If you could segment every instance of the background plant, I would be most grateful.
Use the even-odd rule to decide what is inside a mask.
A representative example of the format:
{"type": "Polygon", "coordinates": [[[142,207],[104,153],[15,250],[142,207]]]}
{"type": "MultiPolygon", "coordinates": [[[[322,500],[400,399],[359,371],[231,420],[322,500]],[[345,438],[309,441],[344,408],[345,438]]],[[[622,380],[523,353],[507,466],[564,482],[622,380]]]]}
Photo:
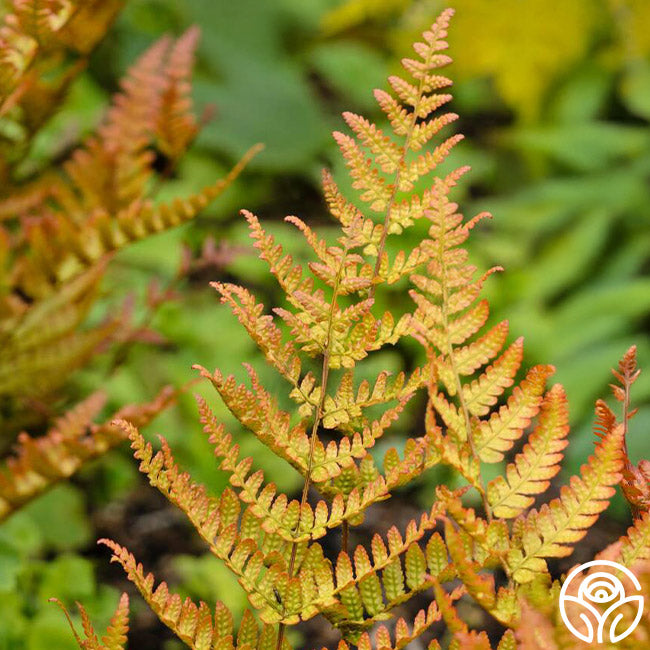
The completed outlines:
{"type": "MultiPolygon", "coordinates": [[[[133,318],[134,300],[124,291],[107,292],[102,283],[110,260],[119,249],[190,220],[229,185],[245,165],[244,159],[224,179],[173,201],[160,201],[156,196],[199,130],[189,93],[197,29],[187,31],[177,42],[168,37],[156,42],[129,71],[100,126],[91,134],[70,134],[54,142],[51,134],[58,127],[49,123],[123,3],[52,3],[46,7],[34,2],[18,2],[2,4],[0,56],[0,221],[0,444],[4,453],[20,431],[18,443],[0,469],[0,520],[123,441],[121,430],[109,424],[93,425],[108,399],[111,408],[144,425],[174,400],[176,391],[157,387],[146,397],[158,396],[148,403],[132,404],[116,396],[87,391],[78,381],[83,369],[95,365],[106,377],[116,373],[131,347],[139,343],[161,343],[148,322],[159,306],[174,296],[169,288],[151,282],[140,314],[133,318]],[[98,352],[105,352],[103,363],[95,363],[98,352]]],[[[9,598],[2,613],[2,645],[12,646],[29,637],[38,645],[38,626],[28,626],[30,599],[59,567],[80,565],[88,579],[86,586],[95,590],[89,563],[71,554],[46,567],[30,561],[47,549],[68,551],[87,542],[89,530],[79,491],[65,486],[29,514],[3,531],[2,590],[9,598]],[[33,523],[50,506],[52,529],[33,523]],[[66,528],[56,525],[57,513],[66,528]]],[[[191,271],[196,262],[189,260],[182,271],[191,271]]]]}

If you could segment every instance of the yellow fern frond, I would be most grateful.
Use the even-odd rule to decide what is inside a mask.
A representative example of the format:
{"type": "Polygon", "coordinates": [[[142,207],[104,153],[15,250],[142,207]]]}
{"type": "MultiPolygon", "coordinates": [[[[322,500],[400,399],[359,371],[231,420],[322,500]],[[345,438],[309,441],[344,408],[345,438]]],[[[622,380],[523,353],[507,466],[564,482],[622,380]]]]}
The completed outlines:
{"type": "Polygon", "coordinates": [[[481,421],[477,430],[474,434],[474,441],[479,457],[486,462],[498,462],[503,459],[503,454],[511,448],[516,440],[520,438],[526,428],[539,411],[547,378],[552,375],[555,370],[553,366],[534,366],[528,373],[525,379],[516,386],[506,405],[502,406],[498,412],[492,413],[488,421],[481,421]]]}
{"type": "Polygon", "coordinates": [[[464,384],[462,388],[464,395],[464,401],[470,413],[476,416],[486,415],[502,393],[514,383],[514,378],[520,367],[523,355],[523,339],[519,338],[503,352],[503,354],[476,379],[469,384],[464,384]]]}
{"type": "Polygon", "coordinates": [[[582,467],[580,474],[572,477],[570,483],[561,489],[561,496],[542,506],[539,511],[532,510],[525,518],[516,521],[512,548],[508,555],[507,562],[513,577],[519,584],[533,580],[536,573],[546,571],[545,557],[564,557],[572,553],[574,545],[584,537],[588,530],[608,504],[620,479],[624,461],[623,442],[623,429],[618,425],[599,441],[594,453],[582,467]]]}
{"type": "Polygon", "coordinates": [[[550,485],[550,481],[559,471],[564,449],[568,444],[566,437],[569,433],[567,400],[563,388],[557,384],[547,393],[542,404],[539,422],[524,447],[506,467],[505,477],[499,476],[488,484],[488,498],[495,517],[514,518],[534,502],[534,495],[543,493],[550,485]]]}
{"type": "MultiPolygon", "coordinates": [[[[380,625],[374,630],[372,640],[369,632],[363,632],[356,641],[355,645],[358,650],[371,650],[375,647],[385,650],[401,650],[419,638],[433,625],[439,621],[441,617],[435,602],[431,602],[426,611],[423,609],[418,612],[411,625],[402,617],[398,618],[395,622],[392,633],[386,625],[380,625]]],[[[345,641],[341,641],[337,650],[349,650],[350,646],[345,641]]],[[[436,650],[440,648],[439,643],[435,640],[428,646],[429,650],[436,650]]]]}
{"type": "Polygon", "coordinates": [[[646,512],[641,515],[627,531],[627,534],[619,539],[617,543],[618,549],[616,560],[628,567],[633,567],[637,562],[650,560],[650,513],[646,512]]]}

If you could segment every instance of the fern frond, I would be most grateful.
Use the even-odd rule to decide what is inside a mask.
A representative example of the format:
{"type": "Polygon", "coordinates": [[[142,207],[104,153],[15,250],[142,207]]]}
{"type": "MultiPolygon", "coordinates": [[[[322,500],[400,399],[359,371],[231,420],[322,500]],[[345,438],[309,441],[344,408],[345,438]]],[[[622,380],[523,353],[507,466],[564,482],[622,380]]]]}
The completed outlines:
{"type": "Polygon", "coordinates": [[[551,621],[542,613],[523,600],[521,605],[522,613],[520,625],[516,629],[515,634],[518,646],[521,650],[559,650],[554,638],[555,634],[551,621]]]}
{"type": "Polygon", "coordinates": [[[485,609],[492,610],[496,603],[496,595],[494,577],[490,575],[479,575],[480,567],[466,551],[461,535],[448,520],[445,524],[445,541],[455,569],[470,595],[485,609]]]}
{"type": "Polygon", "coordinates": [[[621,486],[624,495],[632,509],[633,515],[637,517],[650,509],[650,462],[644,459],[634,466],[627,453],[627,439],[629,431],[629,422],[637,412],[637,408],[631,408],[631,389],[642,371],[637,368],[636,346],[631,346],[618,363],[618,370],[611,370],[618,384],[610,384],[614,396],[622,405],[622,424],[624,429],[625,463],[621,486]]]}
{"type": "Polygon", "coordinates": [[[117,608],[113,616],[105,634],[101,640],[107,650],[121,650],[126,642],[127,638],[129,619],[129,601],[127,593],[123,593],[121,597],[117,608]]]}
{"type": "Polygon", "coordinates": [[[335,569],[336,587],[333,593],[344,607],[343,611],[326,608],[321,612],[338,627],[344,630],[346,636],[357,640],[363,631],[375,623],[390,617],[389,612],[399,604],[407,601],[416,593],[430,588],[433,578],[427,571],[436,572],[439,568],[439,538],[432,538],[424,552],[419,545],[424,535],[434,527],[441,511],[435,504],[431,511],[421,517],[420,522],[411,521],[407,526],[403,537],[395,526],[388,531],[386,544],[380,535],[374,535],[371,545],[372,561],[364,547],[358,545],[352,557],[343,552],[338,555],[335,569]]]}
{"type": "Polygon", "coordinates": [[[636,562],[650,560],[650,513],[645,512],[641,515],[627,531],[626,535],[620,538],[616,544],[618,548],[616,560],[630,568],[634,566],[636,562]]]}
{"type": "MultiPolygon", "coordinates": [[[[387,498],[390,489],[405,481],[404,475],[410,470],[415,474],[422,472],[422,466],[436,462],[424,457],[424,450],[412,448],[411,441],[407,442],[405,459],[387,471],[387,480],[377,475],[366,483],[355,485],[344,492],[337,490],[332,486],[317,482],[320,490],[332,499],[330,504],[320,499],[313,508],[310,504],[291,500],[271,483],[265,485],[263,471],[251,472],[253,458],[239,458],[239,447],[217,422],[204,400],[198,400],[202,423],[211,443],[215,448],[215,456],[221,460],[219,467],[228,473],[230,483],[235,493],[250,514],[258,519],[261,527],[265,532],[295,544],[319,539],[330,529],[339,528],[344,521],[356,520],[372,504],[387,498]]],[[[320,475],[327,471],[330,477],[338,477],[348,466],[345,453],[348,446],[342,441],[338,447],[334,444],[328,445],[327,451],[319,440],[313,455],[311,471],[320,475]],[[334,455],[340,448],[343,458],[334,455]],[[338,465],[338,471],[334,470],[333,465],[338,465]]],[[[355,454],[367,458],[365,449],[360,445],[355,454]]],[[[307,465],[303,463],[298,468],[307,476],[307,465]]],[[[274,451],[275,445],[269,444],[274,451]]],[[[283,455],[280,449],[278,455],[283,455]]]]}
{"type": "Polygon", "coordinates": [[[536,573],[543,572],[546,568],[545,557],[564,557],[572,553],[574,545],[584,537],[588,529],[597,519],[600,513],[606,508],[620,478],[624,463],[623,440],[623,430],[621,426],[616,426],[600,439],[594,453],[581,468],[580,476],[572,476],[570,483],[561,489],[561,496],[542,506],[539,511],[532,510],[524,519],[517,520],[513,540],[513,547],[508,555],[507,562],[513,577],[518,583],[525,583],[533,579],[536,573]]]}
{"type": "Polygon", "coordinates": [[[379,280],[391,283],[412,272],[422,260],[419,250],[415,250],[409,260],[397,259],[391,266],[384,251],[387,235],[401,232],[423,216],[423,206],[429,205],[428,192],[421,194],[413,191],[416,181],[432,172],[462,136],[453,136],[431,151],[416,155],[443,127],[458,117],[451,112],[432,118],[432,113],[451,99],[450,95],[435,93],[436,90],[451,83],[448,79],[436,75],[434,71],[451,60],[440,52],[448,46],[444,40],[453,10],[445,10],[424,36],[424,42],[415,44],[417,59],[404,59],[402,63],[407,79],[395,76],[388,78],[396,95],[378,90],[375,94],[379,106],[387,114],[394,135],[387,134],[363,117],[349,112],[344,113],[344,118],[354,133],[355,138],[336,131],[334,136],[352,176],[355,189],[359,190],[361,200],[369,205],[370,209],[384,214],[383,224],[375,224],[369,219],[365,219],[342,197],[330,176],[324,176],[324,189],[332,214],[340,221],[346,235],[364,248],[365,255],[376,257],[374,274],[379,280]]]}
{"type": "Polygon", "coordinates": [[[281,331],[274,322],[271,315],[263,315],[264,306],[257,303],[254,297],[244,288],[233,284],[217,283],[210,284],[220,293],[222,303],[229,305],[234,314],[260,349],[269,363],[286,379],[294,386],[298,393],[302,393],[298,383],[300,376],[302,364],[292,341],[283,342],[281,331]]]}
{"type": "MultiPolygon", "coordinates": [[[[244,212],[255,247],[278,283],[284,302],[268,313],[247,290],[229,283],[213,285],[272,367],[284,380],[293,405],[285,408],[281,391],[265,386],[249,364],[244,384],[223,372],[194,367],[211,382],[238,423],[304,478],[300,500],[270,484],[203,400],[199,399],[200,420],[230,485],[216,497],[179,468],[164,437],[157,452],[130,423],[120,423],[149,482],[184,513],[210,550],[235,576],[265,626],[261,634],[252,614],[246,612],[235,645],[231,615],[219,604],[214,618],[208,607],[171,595],[164,582],[158,588],[130,553],[114,542],[105,542],[159,617],[192,648],[283,648],[287,627],[321,615],[343,634],[339,649],[404,648],[439,620],[447,623],[449,650],[492,650],[487,632],[468,629],[455,602],[467,595],[507,628],[497,650],[515,650],[521,626],[521,596],[548,603],[560,586],[550,582],[546,559],[568,556],[605,508],[626,468],[625,428],[602,402],[597,403],[596,451],[554,501],[526,513],[557,473],[568,433],[567,399],[559,385],[545,391],[553,366],[535,365],[517,382],[524,352],[521,338],[509,344],[508,321],[489,325],[488,302],[480,298],[484,282],[499,266],[478,275],[463,246],[485,213],[466,221],[449,195],[467,168],[456,169],[420,193],[414,187],[444,159],[461,136],[451,136],[436,147],[425,149],[435,135],[457,118],[454,114],[433,115],[451,96],[437,91],[451,83],[435,71],[450,60],[442,52],[451,11],[445,11],[415,47],[416,57],[402,61],[408,79],[391,77],[392,93],[379,91],[376,96],[391,125],[385,132],[360,115],[343,115],[354,136],[335,134],[364,208],[384,218],[368,217],[343,196],[329,174],[322,179],[329,209],[341,225],[341,234],[332,244],[295,215],[287,218],[305,240],[312,259],[304,265],[285,252],[251,212],[244,212]],[[368,509],[442,461],[460,471],[470,485],[453,491],[439,484],[432,508],[401,531],[394,525],[385,536],[374,535],[369,547],[350,545],[350,527],[361,524],[368,509]],[[427,364],[409,374],[369,373],[357,367],[370,354],[396,342],[411,333],[426,349],[427,364]],[[370,451],[421,387],[428,388],[424,433],[380,454],[370,451]],[[377,292],[409,275],[415,313],[397,318],[389,312],[378,313],[377,292]],[[401,233],[421,218],[429,220],[427,239],[410,251],[387,254],[387,236],[401,233]],[[400,617],[392,635],[382,623],[416,595],[432,590],[436,601],[417,615],[412,629],[400,617]],[[501,462],[531,427],[532,431],[500,477],[484,486],[481,464],[501,462]],[[465,494],[474,486],[482,500],[483,510],[465,505],[465,494]],[[332,531],[341,528],[341,552],[329,548],[332,531]],[[495,572],[503,569],[508,585],[498,586],[495,572]],[[449,593],[444,582],[458,585],[449,593]]],[[[183,80],[189,71],[190,46],[181,45],[174,56],[165,44],[158,53],[140,70],[153,84],[147,89],[125,88],[114,118],[133,113],[135,150],[153,135],[146,129],[138,143],[139,106],[132,98],[152,92],[170,124],[189,107],[183,80]],[[177,85],[153,88],[164,67],[177,85]]],[[[147,183],[147,148],[123,165],[119,156],[113,161],[125,180],[124,196],[93,191],[89,175],[82,188],[62,197],[81,214],[84,200],[131,205],[147,183]]],[[[622,553],[631,561],[647,556],[647,521],[642,519],[610,553],[622,553]]],[[[193,125],[182,121],[177,136],[160,136],[170,157],[191,135],[193,125]]],[[[633,352],[620,364],[618,380],[629,387],[636,372],[633,352]]],[[[106,130],[118,150],[122,135],[106,130]]],[[[626,389],[614,393],[628,404],[626,389]]]]}
{"type": "MultiPolygon", "coordinates": [[[[98,457],[125,440],[125,435],[121,429],[108,423],[97,425],[92,422],[103,406],[104,400],[102,394],[95,394],[60,418],[43,437],[33,438],[24,433],[19,436],[15,452],[0,468],[0,520],[5,519],[16,510],[59,482],[73,475],[81,466],[98,457]]],[[[127,406],[116,413],[114,417],[126,419],[138,426],[145,426],[176,399],[178,393],[168,387],[161,391],[155,399],[149,403],[127,406]]]]}
{"type": "Polygon", "coordinates": [[[299,291],[305,294],[311,294],[313,290],[313,279],[309,276],[304,276],[304,269],[299,265],[294,265],[292,256],[284,253],[281,245],[275,243],[275,239],[272,235],[268,235],[261,225],[258,218],[251,212],[245,210],[241,212],[248,221],[251,238],[255,241],[254,246],[260,251],[260,258],[268,264],[271,272],[275,277],[286,296],[295,306],[299,304],[294,298],[294,292],[299,291]]]}
{"type": "MultiPolygon", "coordinates": [[[[228,408],[238,420],[262,442],[304,475],[307,470],[307,459],[309,452],[309,443],[306,431],[306,423],[302,420],[295,426],[290,426],[290,414],[280,409],[276,401],[261,384],[255,371],[250,364],[244,364],[251,381],[252,391],[243,384],[237,384],[234,376],[224,377],[218,369],[211,373],[202,367],[195,364],[194,368],[200,371],[201,376],[207,378],[215,388],[228,408]]],[[[202,422],[207,416],[203,414],[210,409],[203,400],[199,399],[199,409],[202,414],[202,422]]]]}
{"type": "Polygon", "coordinates": [[[124,0],[87,0],[86,2],[78,3],[74,13],[71,18],[59,32],[61,40],[70,48],[84,55],[89,54],[109,28],[125,4],[124,0]]]}
{"type": "Polygon", "coordinates": [[[62,97],[69,81],[123,4],[122,0],[15,0],[0,17],[0,117],[25,137],[18,143],[0,136],[0,212],[9,225],[0,232],[0,396],[3,400],[1,428],[14,432],[35,423],[30,399],[53,400],[72,372],[87,363],[100,347],[115,342],[124,330],[120,317],[109,317],[98,327],[83,329],[83,323],[97,299],[100,283],[112,254],[124,246],[190,220],[233,182],[257,148],[248,153],[225,178],[192,195],[165,204],[154,201],[155,151],[165,149],[172,165],[191,143],[196,127],[188,92],[197,33],[192,29],[177,41],[165,37],[151,47],[131,68],[100,127],[63,164],[35,175],[34,181],[24,182],[16,171],[29,148],[30,141],[62,97]],[[61,67],[65,82],[51,72],[61,67]]]}
{"type": "Polygon", "coordinates": [[[257,648],[264,650],[275,646],[277,634],[271,625],[263,625],[261,630],[249,610],[245,611],[236,642],[234,638],[232,617],[221,601],[216,604],[214,615],[206,603],[201,600],[198,606],[189,598],[183,600],[178,594],[170,592],[166,583],[162,582],[154,589],[155,579],[152,573],[145,574],[143,567],[127,550],[111,540],[102,539],[98,542],[105,545],[113,552],[111,560],[122,565],[129,579],[137,588],[143,598],[162,622],[193,650],[209,650],[222,647],[239,648],[257,648]]]}
{"type": "MultiPolygon", "coordinates": [[[[301,420],[294,426],[290,426],[290,414],[279,409],[276,402],[260,383],[256,373],[249,365],[245,365],[251,379],[252,391],[242,384],[238,385],[232,376],[225,378],[217,369],[212,373],[199,366],[194,366],[213,384],[232,413],[245,426],[262,442],[301,473],[306,479],[308,470],[308,458],[310,454],[310,445],[306,430],[306,420],[301,420]]],[[[410,397],[410,394],[391,409],[387,409],[379,420],[364,423],[361,433],[355,431],[338,441],[332,440],[326,446],[319,440],[315,440],[312,456],[310,480],[320,484],[339,476],[341,472],[354,464],[355,459],[363,459],[376,440],[397,417],[410,397]]],[[[199,399],[199,409],[202,415],[201,420],[205,423],[210,421],[209,408],[203,400],[199,399]]],[[[306,416],[317,401],[317,397],[310,395],[306,416]]],[[[208,435],[214,435],[207,428],[208,435]]]]}
{"type": "Polygon", "coordinates": [[[503,459],[504,452],[512,448],[514,442],[522,436],[525,429],[539,411],[547,378],[551,376],[555,370],[553,366],[535,366],[528,373],[525,379],[515,388],[506,405],[500,408],[498,412],[492,414],[489,420],[481,422],[478,429],[474,435],[474,440],[479,457],[486,462],[498,462],[503,459]]]}
{"type": "Polygon", "coordinates": [[[475,416],[483,416],[489,413],[491,406],[492,408],[501,394],[514,383],[514,378],[520,367],[523,356],[523,338],[519,338],[504,351],[499,358],[476,379],[469,384],[464,384],[462,388],[464,395],[464,401],[470,413],[475,416]]]}
{"type": "Polygon", "coordinates": [[[161,97],[161,105],[156,126],[157,144],[162,153],[172,161],[176,161],[183,153],[198,133],[199,128],[192,111],[191,86],[191,76],[194,65],[194,54],[200,34],[198,27],[192,27],[184,35],[179,38],[169,53],[164,75],[167,81],[161,97]]]}
{"type": "Polygon", "coordinates": [[[126,646],[129,623],[129,599],[127,593],[122,593],[119,602],[108,627],[100,642],[98,638],[85,608],[81,605],[77,604],[82,620],[82,624],[85,638],[81,639],[74,626],[67,610],[61,601],[55,598],[49,600],[56,603],[64,612],[77,643],[82,650],[124,650],[126,646]]]}
{"type": "Polygon", "coordinates": [[[550,485],[550,481],[559,471],[564,449],[568,444],[566,437],[569,433],[567,400],[563,388],[557,384],[546,395],[542,404],[539,422],[521,452],[516,455],[513,461],[506,466],[505,477],[499,476],[488,484],[488,498],[495,517],[512,518],[517,516],[534,502],[534,495],[543,493],[550,485]]]}
{"type": "Polygon", "coordinates": [[[348,433],[370,426],[370,420],[364,415],[364,411],[374,406],[385,404],[396,401],[404,405],[422,384],[420,370],[416,369],[407,381],[405,373],[400,372],[390,381],[390,373],[386,372],[379,373],[372,388],[368,381],[362,381],[357,388],[355,394],[352,372],[345,372],[333,396],[327,396],[324,403],[323,414],[323,426],[328,429],[336,428],[348,433]]]}
{"type": "Polygon", "coordinates": [[[14,137],[0,139],[0,177],[3,182],[0,197],[13,182],[13,171],[28,152],[31,139],[52,114],[63,99],[69,85],[82,70],[88,55],[108,29],[123,4],[123,0],[95,0],[87,3],[76,0],[14,0],[7,3],[0,18],[0,115],[7,124],[11,124],[14,137]],[[58,74],[52,74],[53,68],[58,74]]]}
{"type": "MultiPolygon", "coordinates": [[[[270,623],[282,621],[289,623],[314,616],[318,609],[308,608],[301,596],[296,594],[300,582],[286,571],[291,545],[278,534],[269,534],[262,527],[259,513],[251,506],[242,511],[240,499],[232,489],[226,489],[219,498],[210,496],[204,486],[194,483],[188,474],[180,471],[175,463],[167,443],[162,439],[162,450],[156,453],[150,444],[146,443],[135,427],[126,422],[119,422],[131,439],[136,458],[140,461],[140,470],[146,474],[151,484],[183,511],[216,557],[220,558],[235,575],[246,592],[251,603],[258,610],[263,621],[270,623]]],[[[318,544],[310,547],[303,541],[300,545],[300,560],[315,571],[327,571],[327,563],[318,544]]],[[[239,466],[239,473],[250,464],[245,460],[239,466]]],[[[222,437],[222,443],[229,445],[229,437],[222,437]]]]}
{"type": "Polygon", "coordinates": [[[30,249],[30,257],[24,257],[17,264],[17,283],[28,296],[40,296],[52,290],[52,277],[56,283],[69,280],[107,255],[129,244],[178,225],[192,219],[212,201],[228,188],[259,149],[254,146],[225,177],[188,198],[175,200],[168,204],[155,205],[149,200],[135,199],[115,212],[111,212],[108,207],[97,207],[90,216],[81,223],[73,223],[64,213],[34,222],[27,234],[27,239],[30,249]]]}
{"type": "Polygon", "coordinates": [[[109,321],[102,326],[84,331],[74,331],[61,336],[52,342],[39,343],[27,350],[5,348],[0,355],[0,394],[19,398],[35,396],[45,396],[57,390],[73,370],[77,369],[88,361],[103,343],[109,341],[116,331],[117,325],[116,321],[109,321]]]}

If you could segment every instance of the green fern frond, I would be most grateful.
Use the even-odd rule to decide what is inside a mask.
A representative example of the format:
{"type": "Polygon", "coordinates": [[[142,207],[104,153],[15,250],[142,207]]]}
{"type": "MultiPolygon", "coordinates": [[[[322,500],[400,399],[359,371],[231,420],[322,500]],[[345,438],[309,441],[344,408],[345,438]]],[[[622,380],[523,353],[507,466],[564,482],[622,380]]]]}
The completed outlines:
{"type": "MultiPolygon", "coordinates": [[[[370,650],[374,647],[390,650],[401,650],[422,635],[441,618],[436,603],[432,601],[426,610],[420,610],[415,617],[411,625],[402,617],[398,618],[395,622],[392,635],[387,625],[379,625],[373,632],[372,639],[368,632],[363,632],[356,641],[355,645],[358,650],[370,650]]],[[[351,646],[342,640],[338,646],[338,650],[349,650],[351,646]]],[[[428,647],[432,650],[440,648],[438,642],[434,640],[428,647]]]]}

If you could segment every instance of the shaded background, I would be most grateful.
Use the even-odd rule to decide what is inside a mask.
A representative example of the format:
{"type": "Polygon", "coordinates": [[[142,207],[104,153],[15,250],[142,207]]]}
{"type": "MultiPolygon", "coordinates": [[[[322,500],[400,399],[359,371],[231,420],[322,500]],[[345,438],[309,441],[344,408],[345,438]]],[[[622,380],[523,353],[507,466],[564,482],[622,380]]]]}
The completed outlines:
{"type": "MultiPolygon", "coordinates": [[[[591,423],[594,399],[607,393],[608,370],[632,342],[639,346],[639,363],[649,369],[635,385],[634,401],[640,408],[628,442],[633,460],[650,457],[650,316],[650,3],[643,0],[576,0],[558,4],[542,0],[458,0],[450,37],[454,62],[447,72],[455,81],[453,110],[462,115],[457,128],[469,137],[457,148],[450,164],[472,164],[460,201],[467,216],[488,208],[496,218],[476,231],[468,247],[479,269],[501,263],[507,271],[490,280],[487,289],[495,320],[510,319],[512,336],[525,335],[527,363],[553,363],[569,397],[573,430],[565,470],[575,472],[592,449],[591,423]]],[[[206,284],[219,276],[246,284],[267,304],[279,301],[279,293],[252,252],[239,208],[253,209],[299,259],[308,253],[280,224],[285,214],[294,214],[326,230],[331,226],[318,191],[321,167],[331,167],[343,187],[350,187],[330,131],[342,128],[341,109],[355,110],[381,122],[371,91],[398,68],[398,59],[446,3],[426,0],[237,0],[131,0],[55,119],[38,138],[33,156],[44,156],[76,142],[96,124],[127,65],[161,34],[199,24],[203,32],[195,79],[195,102],[214,114],[160,199],[187,193],[215,180],[256,141],[267,146],[233,188],[197,221],[121,252],[106,285],[142,293],[152,274],[167,282],[177,270],[183,241],[196,250],[209,234],[225,246],[221,271],[195,275],[190,290],[158,313],[154,325],[167,339],[165,346],[132,348],[127,363],[106,383],[106,360],[101,358],[69,389],[71,397],[85,396],[102,384],[111,397],[108,409],[151,397],[163,383],[180,384],[193,377],[192,362],[240,374],[240,360],[255,360],[255,349],[206,284]]],[[[192,596],[211,602],[218,598],[238,612],[247,603],[244,594],[224,567],[203,552],[180,516],[143,483],[126,448],[113,453],[0,525],[0,649],[67,649],[75,646],[60,612],[46,602],[49,596],[82,600],[98,623],[106,620],[117,599],[122,575],[93,544],[97,537],[108,534],[128,546],[146,567],[192,596]]],[[[224,484],[198,425],[190,396],[150,428],[167,435],[182,465],[217,492],[224,484]]],[[[244,434],[240,444],[284,491],[297,491],[299,477],[244,434]]],[[[133,599],[136,649],[182,647],[173,641],[161,641],[154,616],[133,599]]],[[[623,531],[629,514],[619,501],[591,542],[598,549],[623,531]]],[[[454,480],[442,471],[422,477],[409,501],[426,505],[437,482],[454,480]]],[[[377,453],[415,431],[421,404],[415,404],[377,453]]],[[[383,528],[402,514],[383,507],[371,522],[383,528]]],[[[210,391],[199,388],[236,433],[233,421],[210,391]]],[[[396,370],[402,362],[399,353],[387,353],[375,362],[396,370]]],[[[387,299],[397,308],[408,305],[407,294],[396,292],[387,299]]],[[[414,228],[412,242],[423,233],[414,228]]]]}

